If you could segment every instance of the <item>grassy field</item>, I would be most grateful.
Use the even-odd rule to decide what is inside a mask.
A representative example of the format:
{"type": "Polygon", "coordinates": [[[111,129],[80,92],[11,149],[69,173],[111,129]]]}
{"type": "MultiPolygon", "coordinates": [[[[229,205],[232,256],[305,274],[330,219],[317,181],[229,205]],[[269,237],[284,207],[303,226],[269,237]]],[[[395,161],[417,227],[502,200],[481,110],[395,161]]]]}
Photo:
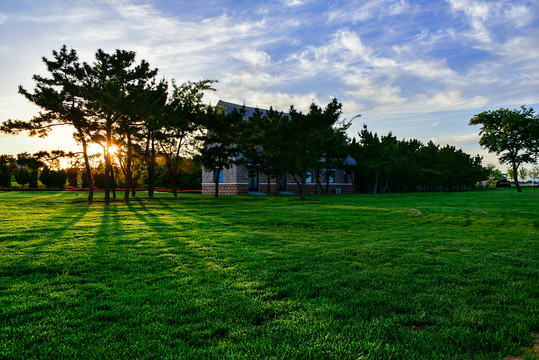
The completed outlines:
{"type": "Polygon", "coordinates": [[[520,195],[513,189],[460,193],[312,196],[304,204],[295,197],[221,197],[160,194],[153,200],[141,198],[125,204],[87,206],[83,193],[0,192],[0,359],[167,359],[503,359],[509,355],[533,358],[522,349],[533,346],[533,335],[539,332],[539,190],[528,188],[520,195]]]}

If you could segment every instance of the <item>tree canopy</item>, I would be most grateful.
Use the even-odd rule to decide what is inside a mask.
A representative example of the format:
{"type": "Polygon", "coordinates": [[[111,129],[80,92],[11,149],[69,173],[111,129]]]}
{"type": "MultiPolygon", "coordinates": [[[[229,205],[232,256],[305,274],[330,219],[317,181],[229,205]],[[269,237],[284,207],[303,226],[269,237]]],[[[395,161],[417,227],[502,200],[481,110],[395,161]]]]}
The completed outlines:
{"type": "Polygon", "coordinates": [[[470,125],[481,125],[479,135],[481,135],[480,141],[480,145],[498,156],[501,163],[509,164],[513,173],[513,178],[518,192],[522,191],[519,185],[518,178],[518,169],[524,162],[532,162],[539,151],[539,118],[535,113],[534,109],[523,106],[519,109],[510,110],[506,108],[502,108],[492,111],[486,111],[476,115],[469,122],[470,125]]]}

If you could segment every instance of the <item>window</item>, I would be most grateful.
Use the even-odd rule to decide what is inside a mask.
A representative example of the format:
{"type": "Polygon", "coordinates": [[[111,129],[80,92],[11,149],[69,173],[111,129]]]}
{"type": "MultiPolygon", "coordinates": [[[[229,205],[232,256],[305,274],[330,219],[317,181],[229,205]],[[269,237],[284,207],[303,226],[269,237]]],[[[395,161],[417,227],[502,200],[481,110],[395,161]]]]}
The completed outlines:
{"type": "Polygon", "coordinates": [[[329,176],[329,178],[326,178],[326,181],[330,183],[335,183],[336,170],[335,169],[331,169],[328,174],[329,176]]]}
{"type": "Polygon", "coordinates": [[[306,183],[312,183],[313,181],[313,172],[312,170],[308,170],[307,172],[306,170],[306,183]]]}
{"type": "Polygon", "coordinates": [[[223,183],[224,181],[224,169],[218,169],[216,168],[214,172],[214,182],[223,183]]]}

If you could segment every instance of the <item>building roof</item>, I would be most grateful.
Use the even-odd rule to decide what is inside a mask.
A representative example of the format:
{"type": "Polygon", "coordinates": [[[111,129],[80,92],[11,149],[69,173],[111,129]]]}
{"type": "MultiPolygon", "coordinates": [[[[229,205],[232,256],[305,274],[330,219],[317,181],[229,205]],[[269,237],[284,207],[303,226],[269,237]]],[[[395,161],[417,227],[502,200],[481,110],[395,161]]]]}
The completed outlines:
{"type": "MultiPolygon", "coordinates": [[[[253,115],[254,115],[255,111],[258,107],[250,107],[220,100],[219,101],[216,106],[219,106],[223,108],[225,112],[225,114],[227,114],[231,112],[235,109],[245,108],[245,120],[253,115]]],[[[258,108],[262,113],[263,115],[269,110],[265,109],[258,108]]],[[[283,114],[287,115],[286,113],[283,114]]]]}

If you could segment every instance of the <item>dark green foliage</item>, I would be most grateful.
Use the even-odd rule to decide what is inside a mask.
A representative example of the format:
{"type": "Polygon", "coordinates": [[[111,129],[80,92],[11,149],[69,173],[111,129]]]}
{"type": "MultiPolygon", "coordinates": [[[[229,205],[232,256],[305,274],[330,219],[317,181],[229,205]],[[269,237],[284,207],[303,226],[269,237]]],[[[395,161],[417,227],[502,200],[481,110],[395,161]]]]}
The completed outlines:
{"type": "MultiPolygon", "coordinates": [[[[235,109],[229,113],[225,113],[223,110],[216,107],[206,106],[200,116],[199,119],[201,125],[207,132],[199,138],[202,142],[200,153],[196,160],[207,169],[215,169],[216,173],[232,166],[236,161],[241,149],[239,145],[247,128],[244,118],[245,112],[245,108],[235,109]]],[[[218,178],[215,176],[215,197],[218,198],[219,186],[218,178]]]]}
{"type": "MultiPolygon", "coordinates": [[[[94,139],[103,143],[105,150],[105,200],[108,205],[110,201],[110,195],[112,167],[112,155],[109,150],[112,147],[115,135],[125,136],[126,154],[126,162],[124,166],[128,188],[131,184],[131,156],[132,138],[138,129],[135,123],[146,120],[153,115],[152,113],[158,102],[153,96],[167,86],[163,83],[156,85],[152,82],[158,71],[157,69],[151,69],[149,63],[143,60],[137,65],[135,60],[136,56],[135,52],[117,49],[114,53],[108,54],[100,48],[95,55],[95,61],[93,65],[85,64],[88,88],[87,94],[88,106],[92,111],[102,122],[94,139]]],[[[149,186],[153,186],[153,171],[155,153],[153,147],[153,133],[151,128],[146,137],[147,143],[152,145],[146,149],[149,169],[149,186]]],[[[128,200],[129,194],[128,189],[125,195],[125,200],[128,200]]],[[[153,187],[149,193],[152,194],[153,187]]]]}
{"type": "MultiPolygon", "coordinates": [[[[293,157],[292,144],[292,135],[289,129],[290,125],[290,121],[289,117],[281,112],[276,111],[271,108],[264,113],[256,108],[253,115],[249,117],[240,145],[242,155],[241,162],[250,169],[256,169],[276,179],[276,183],[280,184],[282,175],[292,170],[291,162],[293,157]]],[[[269,183],[267,193],[270,194],[269,183]]],[[[278,186],[275,193],[278,194],[278,186]]]]}
{"type": "Polygon", "coordinates": [[[28,185],[30,189],[37,189],[38,187],[38,170],[33,170],[29,171],[29,178],[28,185]]]}
{"type": "Polygon", "coordinates": [[[67,175],[65,170],[52,170],[45,166],[41,173],[39,179],[47,188],[64,188],[67,180],[67,175]]]}
{"type": "Polygon", "coordinates": [[[350,124],[338,124],[342,105],[337,99],[333,99],[324,109],[313,103],[305,114],[291,107],[288,115],[271,109],[264,113],[257,108],[254,113],[245,123],[242,132],[238,136],[236,149],[243,155],[238,159],[248,167],[257,169],[276,179],[276,183],[280,183],[281,178],[286,172],[299,176],[296,180],[301,192],[301,199],[305,200],[305,192],[307,171],[315,170],[318,174],[323,167],[328,173],[331,168],[342,168],[343,161],[348,155],[346,131],[350,124]]]}
{"type": "Polygon", "coordinates": [[[0,169],[0,187],[10,187],[11,185],[11,171],[6,170],[4,169],[0,169]]]}
{"type": "MultiPolygon", "coordinates": [[[[76,141],[82,144],[84,160],[87,174],[91,175],[89,160],[87,152],[87,144],[91,135],[96,129],[97,123],[91,120],[87,104],[86,73],[79,61],[77,53],[74,49],[68,50],[65,44],[60,50],[52,52],[53,59],[42,58],[48,72],[48,76],[34,75],[33,79],[36,83],[33,93],[20,86],[19,93],[25,96],[28,100],[41,108],[40,113],[29,121],[9,120],[2,124],[0,131],[13,134],[25,131],[32,135],[47,136],[53,127],[61,125],[71,125],[75,130],[73,134],[76,141]]],[[[88,178],[89,188],[88,202],[92,203],[93,193],[92,178],[88,178]]],[[[35,173],[31,185],[37,185],[37,173],[35,173]]]]}
{"type": "Polygon", "coordinates": [[[27,184],[29,184],[28,183],[30,179],[30,173],[25,169],[20,169],[19,172],[15,173],[15,179],[19,185],[23,186],[27,184]]]}
{"type": "Polygon", "coordinates": [[[106,180],[105,179],[105,174],[102,172],[98,172],[93,175],[94,181],[94,186],[98,189],[104,189],[105,187],[106,180]]]}
{"type": "Polygon", "coordinates": [[[321,159],[327,154],[330,149],[329,145],[333,140],[338,138],[334,127],[337,123],[341,114],[342,105],[335,97],[324,109],[315,104],[311,104],[310,108],[308,113],[304,114],[291,107],[289,112],[290,120],[288,129],[292,137],[291,142],[291,147],[294,153],[293,160],[291,165],[292,173],[301,175],[301,180],[297,182],[301,190],[301,199],[305,200],[306,177],[309,170],[319,168],[321,159]]]}
{"type": "Polygon", "coordinates": [[[200,189],[200,182],[194,177],[183,173],[184,164],[189,161],[186,156],[194,153],[201,147],[201,140],[193,134],[201,130],[204,122],[202,118],[205,114],[205,106],[202,101],[205,91],[216,91],[212,86],[215,81],[204,80],[195,83],[187,82],[178,86],[173,80],[172,85],[172,91],[158,119],[160,127],[156,132],[156,139],[159,145],[159,153],[165,160],[167,183],[169,187],[173,189],[173,195],[177,195],[176,191],[178,187],[186,189],[193,185],[190,189],[200,189]]]}
{"type": "Polygon", "coordinates": [[[520,110],[501,109],[493,111],[486,111],[474,116],[469,123],[471,125],[482,125],[479,133],[481,136],[480,145],[499,156],[499,161],[510,165],[517,191],[522,192],[518,180],[518,169],[522,163],[536,161],[536,157],[539,152],[539,116],[535,114],[534,109],[522,106],[520,110]]]}
{"type": "Polygon", "coordinates": [[[523,347],[533,347],[533,333],[539,332],[537,281],[539,277],[539,236],[537,222],[538,189],[525,188],[522,194],[502,188],[481,192],[322,196],[311,195],[312,202],[300,202],[298,197],[223,197],[217,201],[210,196],[156,194],[156,199],[135,199],[129,203],[102,207],[103,194],[98,192],[95,204],[87,206],[83,195],[72,193],[0,193],[0,359],[364,359],[499,359],[522,356],[523,347]]]}
{"type": "Polygon", "coordinates": [[[15,167],[16,161],[14,157],[10,155],[0,155],[0,187],[10,187],[11,185],[11,170],[15,167]]]}
{"type": "Polygon", "coordinates": [[[65,168],[67,179],[69,186],[74,187],[78,187],[78,179],[80,171],[76,168],[67,168],[66,170],[65,168]]]}
{"type": "Polygon", "coordinates": [[[478,182],[488,179],[488,170],[482,167],[482,160],[480,156],[472,157],[461,150],[449,145],[441,147],[431,142],[425,145],[414,139],[408,141],[404,140],[399,141],[390,133],[379,138],[377,134],[369,131],[366,125],[359,134],[359,142],[354,139],[349,146],[350,155],[358,162],[354,168],[355,172],[355,184],[358,191],[374,193],[423,191],[459,191],[472,189],[478,182]]]}

